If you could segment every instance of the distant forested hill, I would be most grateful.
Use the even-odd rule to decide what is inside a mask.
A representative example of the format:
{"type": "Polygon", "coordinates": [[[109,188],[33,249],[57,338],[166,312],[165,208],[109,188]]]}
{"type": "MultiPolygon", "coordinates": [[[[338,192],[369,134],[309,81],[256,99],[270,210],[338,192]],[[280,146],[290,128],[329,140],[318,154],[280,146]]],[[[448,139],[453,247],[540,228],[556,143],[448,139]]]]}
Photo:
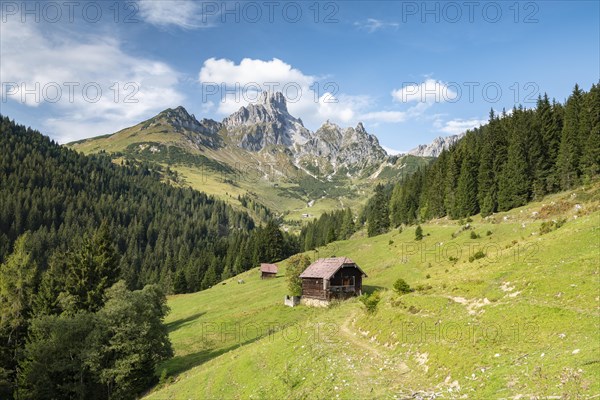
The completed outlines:
{"type": "Polygon", "coordinates": [[[246,213],[236,211],[223,202],[191,189],[177,187],[178,175],[153,164],[138,163],[119,166],[103,155],[86,156],[61,146],[39,133],[0,116],[0,263],[6,260],[19,236],[29,231],[27,247],[42,274],[52,254],[66,252],[72,247],[78,247],[83,236],[90,235],[105,221],[118,252],[121,274],[130,288],[140,288],[149,283],[161,283],[167,292],[196,291],[214,284],[220,279],[248,269],[263,261],[275,261],[293,253],[297,246],[295,239],[281,232],[273,221],[259,228],[246,213]]]}
{"type": "Polygon", "coordinates": [[[484,216],[518,207],[547,194],[569,189],[598,177],[600,173],[600,85],[593,85],[588,93],[576,86],[564,104],[549,100],[547,95],[540,97],[535,109],[515,108],[510,113],[504,112],[498,116],[491,110],[488,124],[466,133],[465,137],[447,151],[442,152],[437,160],[395,185],[392,191],[378,190],[368,205],[369,234],[384,233],[390,225],[412,224],[438,217],[463,218],[480,213],[484,216]]]}

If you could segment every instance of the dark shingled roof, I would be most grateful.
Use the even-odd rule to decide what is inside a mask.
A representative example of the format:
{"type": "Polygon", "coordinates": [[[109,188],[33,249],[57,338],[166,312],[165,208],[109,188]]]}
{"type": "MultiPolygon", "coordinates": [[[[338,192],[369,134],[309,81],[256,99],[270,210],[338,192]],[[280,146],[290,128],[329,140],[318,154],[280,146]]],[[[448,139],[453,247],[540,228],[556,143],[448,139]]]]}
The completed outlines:
{"type": "Polygon", "coordinates": [[[275,264],[273,264],[261,263],[260,270],[262,272],[271,273],[275,273],[275,275],[278,271],[278,266],[275,264]]]}
{"type": "Polygon", "coordinates": [[[334,257],[332,258],[324,258],[318,260],[312,264],[304,271],[300,274],[299,278],[317,278],[330,279],[343,265],[352,266],[358,268],[366,278],[366,274],[358,266],[355,262],[348,258],[344,257],[334,257]]]}

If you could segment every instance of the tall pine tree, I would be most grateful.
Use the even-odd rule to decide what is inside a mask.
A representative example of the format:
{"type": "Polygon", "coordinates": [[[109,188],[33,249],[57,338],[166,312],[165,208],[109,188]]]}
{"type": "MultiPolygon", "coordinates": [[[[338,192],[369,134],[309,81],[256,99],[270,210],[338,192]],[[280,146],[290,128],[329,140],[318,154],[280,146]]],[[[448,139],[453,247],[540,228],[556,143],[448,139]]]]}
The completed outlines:
{"type": "Polygon", "coordinates": [[[579,162],[581,155],[580,122],[580,116],[582,104],[582,92],[577,84],[571,96],[567,101],[565,106],[564,123],[558,158],[558,171],[561,187],[564,190],[572,188],[579,182],[579,162]]]}

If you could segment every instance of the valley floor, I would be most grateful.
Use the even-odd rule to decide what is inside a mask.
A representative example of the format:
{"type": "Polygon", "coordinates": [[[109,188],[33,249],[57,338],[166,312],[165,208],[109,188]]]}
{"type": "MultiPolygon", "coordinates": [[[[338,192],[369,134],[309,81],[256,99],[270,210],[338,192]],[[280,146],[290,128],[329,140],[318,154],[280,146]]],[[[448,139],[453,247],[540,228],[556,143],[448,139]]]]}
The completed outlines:
{"type": "Polygon", "coordinates": [[[285,277],[262,281],[256,268],[203,292],[170,297],[171,313],[167,320],[176,355],[157,371],[168,377],[146,397],[150,399],[310,399],[495,398],[597,398],[600,391],[600,190],[599,186],[551,196],[540,202],[486,218],[474,217],[472,222],[441,220],[422,225],[425,238],[417,243],[413,227],[368,239],[360,231],[351,240],[333,243],[310,254],[314,258],[334,255],[351,257],[368,275],[363,288],[368,292],[379,291],[382,295],[376,311],[369,315],[357,299],[333,304],[328,308],[285,307],[282,300],[288,289],[285,277]],[[394,280],[404,278],[416,291],[402,297],[391,290],[394,280]],[[479,249],[486,255],[481,259],[472,257],[479,249]]]}

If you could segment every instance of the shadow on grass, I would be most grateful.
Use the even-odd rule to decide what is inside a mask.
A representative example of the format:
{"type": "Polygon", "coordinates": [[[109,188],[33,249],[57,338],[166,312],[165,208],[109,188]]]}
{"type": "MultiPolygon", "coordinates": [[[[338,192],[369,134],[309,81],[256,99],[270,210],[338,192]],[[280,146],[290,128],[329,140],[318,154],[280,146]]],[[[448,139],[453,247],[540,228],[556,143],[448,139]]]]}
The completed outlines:
{"type": "Polygon", "coordinates": [[[252,343],[263,338],[267,337],[267,335],[262,335],[224,348],[218,349],[208,349],[180,356],[177,356],[165,362],[159,369],[166,368],[170,376],[174,376],[201,365],[228,352],[252,343]]]}
{"type": "Polygon", "coordinates": [[[200,312],[195,314],[194,314],[187,317],[166,324],[168,331],[171,332],[175,331],[191,322],[196,320],[205,314],[205,312],[200,312]]]}
{"type": "Polygon", "coordinates": [[[362,292],[367,294],[371,294],[375,291],[377,291],[383,289],[385,289],[384,288],[380,286],[364,285],[362,287],[362,292]]]}

